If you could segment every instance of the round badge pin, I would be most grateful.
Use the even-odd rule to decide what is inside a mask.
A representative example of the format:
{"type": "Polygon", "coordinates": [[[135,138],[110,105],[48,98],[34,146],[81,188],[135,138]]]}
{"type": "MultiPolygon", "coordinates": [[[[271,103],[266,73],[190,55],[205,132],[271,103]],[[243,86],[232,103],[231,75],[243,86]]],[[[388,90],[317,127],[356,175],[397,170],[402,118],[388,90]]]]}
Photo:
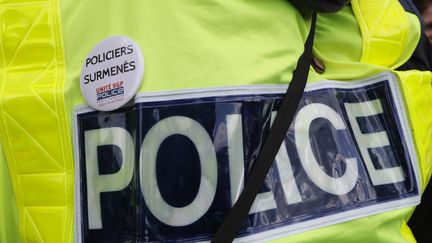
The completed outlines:
{"type": "Polygon", "coordinates": [[[88,105],[93,108],[100,111],[111,111],[120,108],[131,100],[137,93],[141,84],[144,72],[144,58],[140,48],[133,40],[125,36],[113,36],[102,41],[95,46],[87,56],[84,61],[81,71],[80,80],[80,85],[81,91],[88,105]]]}

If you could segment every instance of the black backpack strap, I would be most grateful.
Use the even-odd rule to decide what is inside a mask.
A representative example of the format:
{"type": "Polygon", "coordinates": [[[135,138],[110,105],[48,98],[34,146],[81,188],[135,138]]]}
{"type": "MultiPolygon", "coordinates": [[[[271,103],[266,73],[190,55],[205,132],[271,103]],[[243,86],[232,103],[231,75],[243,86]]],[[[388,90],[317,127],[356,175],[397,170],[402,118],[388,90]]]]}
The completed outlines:
{"type": "Polygon", "coordinates": [[[301,99],[307,80],[310,67],[310,61],[312,57],[312,50],[317,16],[315,11],[312,12],[312,21],[310,31],[306,41],[303,54],[299,58],[296,69],[293,73],[293,78],[283,99],[280,108],[272,126],[258,157],[248,177],[243,190],[238,199],[218,229],[214,236],[213,243],[219,243],[232,242],[247,216],[253,202],[272,164],[287,133],[301,99]]]}
{"type": "Polygon", "coordinates": [[[299,9],[307,9],[319,12],[337,12],[350,2],[352,0],[289,0],[289,3],[290,2],[299,9]]]}

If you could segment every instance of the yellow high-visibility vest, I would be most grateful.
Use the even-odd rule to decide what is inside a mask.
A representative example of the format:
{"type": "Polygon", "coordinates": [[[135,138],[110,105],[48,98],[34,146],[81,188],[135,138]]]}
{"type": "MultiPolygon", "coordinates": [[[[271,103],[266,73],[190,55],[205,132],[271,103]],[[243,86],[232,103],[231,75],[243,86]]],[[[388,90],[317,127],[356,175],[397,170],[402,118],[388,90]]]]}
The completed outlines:
{"type": "MultiPolygon", "coordinates": [[[[123,35],[132,38],[141,48],[145,57],[145,73],[139,93],[236,86],[286,84],[290,81],[309,29],[310,17],[302,15],[286,0],[250,1],[225,0],[211,1],[190,0],[186,1],[129,1],[95,0],[91,1],[51,0],[32,1],[24,0],[8,0],[0,3],[0,76],[0,138],[2,152],[0,158],[0,242],[72,242],[77,239],[74,206],[75,179],[73,136],[73,113],[78,106],[85,104],[79,85],[81,66],[86,56],[97,43],[111,36],[123,35]]],[[[319,13],[313,55],[325,65],[325,71],[320,74],[311,69],[308,84],[317,84],[326,80],[346,81],[366,79],[384,72],[390,72],[396,75],[407,114],[420,173],[420,189],[424,190],[432,173],[432,73],[412,70],[401,72],[393,70],[408,60],[417,45],[420,34],[420,25],[415,16],[404,11],[396,0],[354,0],[338,13],[319,13]]],[[[267,238],[278,242],[405,242],[416,242],[406,223],[415,207],[411,206],[357,218],[349,221],[315,228],[304,232],[267,238]]]]}

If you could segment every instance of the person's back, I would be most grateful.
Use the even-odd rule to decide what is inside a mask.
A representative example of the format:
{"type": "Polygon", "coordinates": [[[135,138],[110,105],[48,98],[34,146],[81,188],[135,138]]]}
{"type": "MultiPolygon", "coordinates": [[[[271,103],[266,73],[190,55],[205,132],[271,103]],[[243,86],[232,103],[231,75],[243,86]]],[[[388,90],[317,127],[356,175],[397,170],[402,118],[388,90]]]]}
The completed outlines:
{"type": "MultiPolygon", "coordinates": [[[[209,241],[240,192],[275,115],[281,98],[291,79],[310,26],[310,10],[300,11],[289,2],[280,0],[262,1],[102,1],[80,2],[68,0],[42,2],[6,3],[2,13],[1,70],[0,136],[8,171],[2,170],[1,179],[2,197],[0,224],[12,222],[7,230],[0,229],[0,241],[59,242],[122,242],[209,241]],[[145,58],[144,76],[136,99],[120,109],[104,112],[88,108],[80,89],[80,75],[91,50],[100,42],[114,36],[127,36],[139,46],[145,58]]],[[[363,1],[354,1],[336,13],[319,13],[314,46],[314,69],[310,69],[308,85],[291,128],[245,224],[238,236],[237,241],[318,242],[405,242],[414,240],[405,222],[416,205],[431,174],[431,143],[432,115],[430,110],[431,72],[393,72],[408,59],[416,46],[419,36],[419,24],[413,15],[404,12],[397,1],[363,1]]],[[[111,86],[125,80],[104,78],[117,75],[103,69],[93,83],[101,82],[99,102],[110,102],[111,86]]],[[[112,61],[112,66],[124,64],[112,61]]]]}

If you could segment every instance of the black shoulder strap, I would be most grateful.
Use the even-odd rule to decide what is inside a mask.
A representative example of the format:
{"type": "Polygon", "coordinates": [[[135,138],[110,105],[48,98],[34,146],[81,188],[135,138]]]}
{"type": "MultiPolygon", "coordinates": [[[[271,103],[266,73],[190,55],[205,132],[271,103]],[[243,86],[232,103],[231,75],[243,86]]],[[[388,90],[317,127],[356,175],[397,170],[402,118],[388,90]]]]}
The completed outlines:
{"type": "Polygon", "coordinates": [[[293,5],[297,7],[297,9],[306,9],[313,10],[319,12],[336,12],[343,8],[346,4],[347,4],[352,0],[289,0],[293,5]]]}
{"type": "Polygon", "coordinates": [[[312,49],[315,31],[316,19],[316,12],[313,12],[310,32],[305,43],[304,53],[299,58],[296,69],[293,73],[293,77],[288,89],[282,101],[280,108],[268,135],[257,159],[249,175],[244,188],[239,198],[231,209],[214,236],[213,243],[219,243],[232,242],[245,219],[256,196],[266,176],[283,141],[299,104],[307,81],[310,66],[310,62],[312,55],[312,49]]]}

